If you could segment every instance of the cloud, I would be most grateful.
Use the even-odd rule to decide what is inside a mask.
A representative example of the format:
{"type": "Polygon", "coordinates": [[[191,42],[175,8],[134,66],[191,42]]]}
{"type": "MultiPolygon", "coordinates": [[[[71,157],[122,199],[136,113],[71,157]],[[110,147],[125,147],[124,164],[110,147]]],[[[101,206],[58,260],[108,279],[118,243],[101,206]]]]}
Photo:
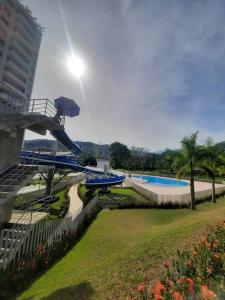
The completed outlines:
{"type": "Polygon", "coordinates": [[[46,28],[39,59],[34,91],[34,96],[55,97],[62,94],[75,98],[81,106],[81,117],[67,122],[66,130],[75,139],[109,142],[119,140],[130,145],[140,145],[152,150],[157,150],[167,147],[177,147],[182,137],[198,129],[203,139],[209,135],[219,140],[224,137],[223,117],[225,110],[223,97],[224,93],[225,21],[225,2],[220,0],[210,1],[170,1],[124,0],[116,1],[60,0],[73,48],[85,57],[88,69],[87,75],[83,80],[86,96],[84,101],[77,82],[68,74],[65,65],[65,57],[70,51],[59,10],[50,0],[41,5],[39,1],[26,1],[40,21],[46,28]]]}

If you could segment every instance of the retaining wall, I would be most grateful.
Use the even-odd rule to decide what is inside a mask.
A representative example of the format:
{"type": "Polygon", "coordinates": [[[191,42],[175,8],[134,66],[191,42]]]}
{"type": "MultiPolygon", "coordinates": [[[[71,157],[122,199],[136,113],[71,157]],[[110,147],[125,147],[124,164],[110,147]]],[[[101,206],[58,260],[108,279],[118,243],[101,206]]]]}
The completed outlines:
{"type": "MultiPolygon", "coordinates": [[[[191,198],[190,192],[182,193],[178,194],[172,193],[171,194],[167,193],[163,194],[154,192],[149,189],[145,188],[139,184],[133,181],[129,180],[127,180],[127,184],[132,187],[132,188],[154,204],[159,206],[164,205],[172,204],[177,205],[186,205],[190,204],[191,198]]],[[[212,188],[204,190],[198,191],[195,192],[195,199],[199,202],[203,201],[211,197],[212,193],[212,188]]],[[[221,186],[216,188],[216,195],[220,195],[224,193],[225,191],[225,186],[221,186]]]]}

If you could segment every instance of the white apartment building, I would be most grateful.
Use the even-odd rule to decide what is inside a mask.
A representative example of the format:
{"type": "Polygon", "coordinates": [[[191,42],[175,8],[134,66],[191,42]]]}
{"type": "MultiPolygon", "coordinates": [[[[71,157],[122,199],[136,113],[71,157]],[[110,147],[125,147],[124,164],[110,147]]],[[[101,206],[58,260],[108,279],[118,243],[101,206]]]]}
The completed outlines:
{"type": "MultiPolygon", "coordinates": [[[[30,99],[31,96],[37,62],[42,34],[42,27],[37,23],[36,19],[32,16],[31,11],[17,0],[0,0],[0,82],[2,82],[12,89],[15,94],[20,98],[30,99]]],[[[4,91],[4,85],[0,85],[0,92],[4,91]]]]}

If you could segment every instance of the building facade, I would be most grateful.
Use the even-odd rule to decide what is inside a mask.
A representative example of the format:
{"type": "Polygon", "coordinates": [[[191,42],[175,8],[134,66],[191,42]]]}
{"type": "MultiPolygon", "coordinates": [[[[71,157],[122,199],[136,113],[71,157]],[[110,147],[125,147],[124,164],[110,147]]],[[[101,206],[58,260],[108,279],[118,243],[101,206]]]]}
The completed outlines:
{"type": "MultiPolygon", "coordinates": [[[[0,3],[0,80],[15,92],[20,99],[24,98],[29,100],[31,96],[39,50],[42,36],[42,29],[27,7],[23,6],[18,0],[1,0],[0,3]]],[[[4,87],[0,88],[4,90],[4,87]]]]}
{"type": "Polygon", "coordinates": [[[42,35],[42,29],[33,16],[32,17],[31,11],[17,0],[0,0],[0,173],[13,164],[17,163],[22,145],[24,134],[24,126],[19,126],[10,121],[19,113],[29,108],[37,62],[42,35]],[[11,125],[10,130],[6,125],[11,125]]]}

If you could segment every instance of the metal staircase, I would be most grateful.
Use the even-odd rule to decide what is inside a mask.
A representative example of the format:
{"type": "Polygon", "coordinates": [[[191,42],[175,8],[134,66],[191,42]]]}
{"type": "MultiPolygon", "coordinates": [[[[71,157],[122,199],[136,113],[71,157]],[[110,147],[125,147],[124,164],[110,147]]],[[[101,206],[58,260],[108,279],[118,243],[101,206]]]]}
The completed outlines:
{"type": "Polygon", "coordinates": [[[32,225],[42,220],[46,217],[49,210],[49,203],[52,201],[51,196],[45,196],[41,198],[40,197],[30,201],[26,208],[26,209],[14,211],[14,214],[18,213],[18,217],[15,223],[9,223],[5,225],[5,227],[0,230],[0,269],[2,268],[4,269],[9,263],[17,261],[20,257],[22,250],[24,254],[25,253],[29,253],[31,249],[32,245],[26,238],[31,234],[32,229],[32,225]],[[37,209],[37,204],[39,206],[37,209]]]}
{"type": "Polygon", "coordinates": [[[17,193],[20,188],[24,185],[31,179],[33,178],[38,171],[38,164],[37,166],[31,165],[25,165],[23,162],[18,165],[11,168],[9,172],[4,172],[4,174],[0,175],[0,204],[4,199],[4,201],[10,198],[17,193]]]}

